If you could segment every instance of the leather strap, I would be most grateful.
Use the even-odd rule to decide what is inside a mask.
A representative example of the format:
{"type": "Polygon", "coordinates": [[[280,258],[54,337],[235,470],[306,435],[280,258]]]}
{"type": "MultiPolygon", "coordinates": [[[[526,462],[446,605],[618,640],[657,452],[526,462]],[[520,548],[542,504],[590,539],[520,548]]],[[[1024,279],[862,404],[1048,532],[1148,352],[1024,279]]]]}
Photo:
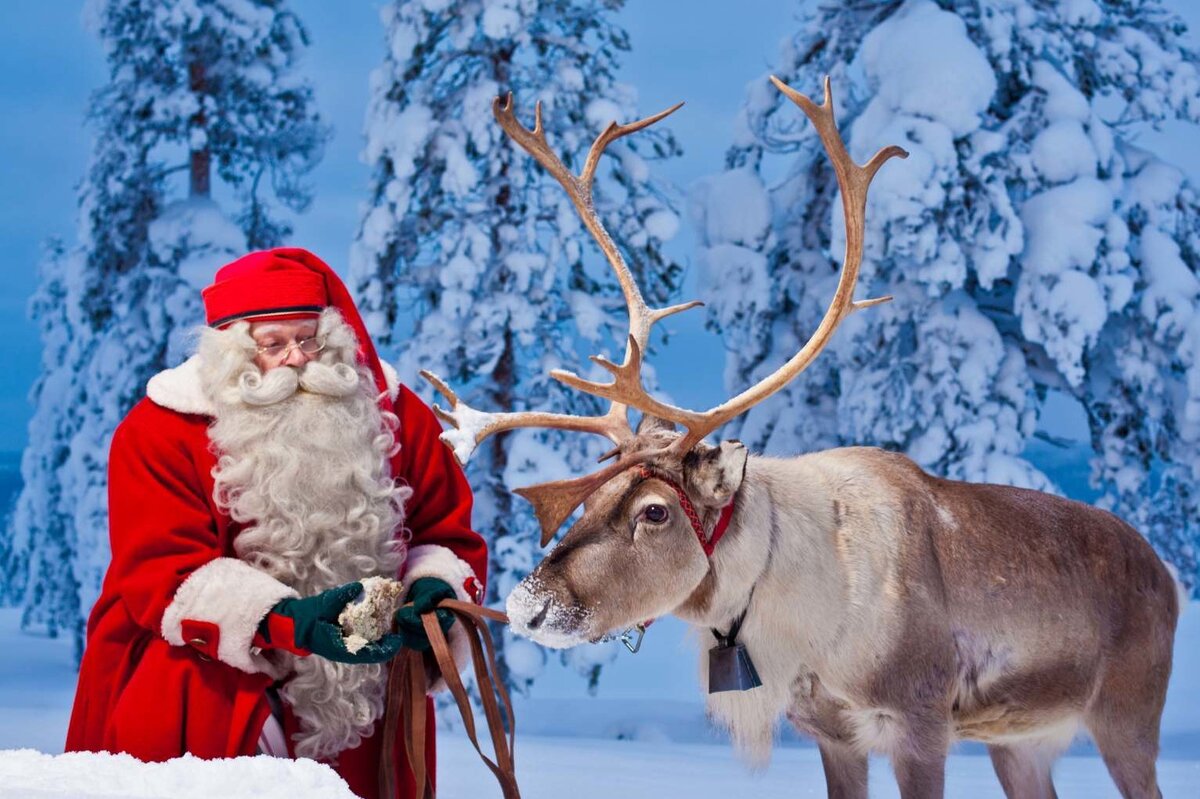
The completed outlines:
{"type": "MultiPolygon", "coordinates": [[[[504,799],[520,799],[513,756],[515,726],[511,700],[498,674],[494,643],[487,625],[488,619],[507,624],[509,619],[502,613],[455,599],[441,600],[438,607],[453,612],[469,642],[476,680],[496,760],[489,759],[480,748],[471,700],[463,684],[446,638],[433,611],[422,615],[422,623],[431,643],[433,658],[457,705],[468,737],[500,785],[504,799]]],[[[399,789],[394,760],[391,756],[399,726],[404,728],[404,744],[420,799],[429,799],[435,795],[425,764],[425,747],[428,725],[426,714],[426,688],[429,680],[423,653],[407,650],[393,661],[388,680],[383,746],[385,755],[380,762],[380,786],[382,799],[396,799],[399,789]]]]}

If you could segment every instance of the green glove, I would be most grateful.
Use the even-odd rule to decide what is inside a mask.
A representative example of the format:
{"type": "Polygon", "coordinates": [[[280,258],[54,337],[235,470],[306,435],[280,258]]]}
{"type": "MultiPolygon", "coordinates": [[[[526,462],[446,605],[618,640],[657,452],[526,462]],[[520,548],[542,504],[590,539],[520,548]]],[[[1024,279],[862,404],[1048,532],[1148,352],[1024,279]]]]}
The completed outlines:
{"type": "Polygon", "coordinates": [[[300,648],[331,661],[354,664],[379,663],[388,661],[396,655],[405,643],[400,635],[388,634],[352,653],[347,649],[337,619],[344,607],[362,592],[362,584],[356,581],[331,589],[310,597],[295,599],[285,599],[276,604],[260,625],[259,631],[269,643],[291,649],[300,648]],[[292,641],[271,641],[272,637],[285,638],[290,631],[292,641]]]}
{"type": "Polygon", "coordinates": [[[447,633],[455,622],[454,614],[445,609],[435,609],[440,600],[457,598],[453,588],[443,580],[433,577],[424,577],[415,581],[409,590],[406,605],[396,611],[395,620],[396,627],[405,647],[421,652],[428,651],[431,646],[420,617],[433,609],[443,633],[447,633]]]}

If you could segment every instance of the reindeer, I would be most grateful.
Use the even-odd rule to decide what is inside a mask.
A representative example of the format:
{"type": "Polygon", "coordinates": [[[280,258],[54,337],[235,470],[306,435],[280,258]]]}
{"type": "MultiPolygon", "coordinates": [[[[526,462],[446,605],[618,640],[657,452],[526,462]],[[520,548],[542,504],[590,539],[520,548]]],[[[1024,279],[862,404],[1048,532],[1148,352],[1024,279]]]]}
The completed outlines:
{"type": "Polygon", "coordinates": [[[1179,603],[1173,578],[1141,535],[1117,517],[1085,504],[1021,488],[951,481],[928,474],[902,454],[869,447],[841,448],[783,459],[753,456],[737,440],[708,445],[705,436],[779,390],[810,364],[848,314],[891,299],[853,300],[862,253],[867,185],[886,160],[907,154],[896,146],[881,149],[864,167],[852,162],[836,129],[828,78],[821,106],[772,77],[813,123],[836,170],[846,218],[846,250],[836,295],[811,339],[779,370],[717,407],[700,413],[666,404],[647,393],[639,374],[652,325],[697,303],[650,309],[592,205],[591,186],[598,160],[609,143],[654,123],[680,106],[628,125],[611,124],[595,141],[578,177],[548,147],[538,106],[532,131],[516,121],[511,95],[493,105],[498,124],[562,184],[615,271],[629,308],[629,335],[623,364],[592,356],[614,379],[602,384],[556,369],[557,380],[611,403],[606,414],[591,417],[539,412],[486,413],[467,406],[436,376],[424,373],[451,405],[437,414],[453,428],[442,436],[463,462],[487,436],[524,426],[576,430],[608,437],[614,462],[591,475],[516,490],[534,504],[545,546],[581,503],[584,511],[555,548],[513,591],[506,605],[514,631],[550,647],[572,647],[671,613],[716,639],[710,658],[708,709],[752,764],[765,765],[781,717],[818,742],[830,797],[866,797],[869,752],[889,755],[904,799],[943,796],[947,749],[960,738],[984,741],[1007,797],[1054,797],[1050,766],[1082,727],[1090,732],[1124,797],[1158,797],[1155,762],[1179,603]],[[630,407],[644,414],[635,433],[628,421],[630,407]]]}

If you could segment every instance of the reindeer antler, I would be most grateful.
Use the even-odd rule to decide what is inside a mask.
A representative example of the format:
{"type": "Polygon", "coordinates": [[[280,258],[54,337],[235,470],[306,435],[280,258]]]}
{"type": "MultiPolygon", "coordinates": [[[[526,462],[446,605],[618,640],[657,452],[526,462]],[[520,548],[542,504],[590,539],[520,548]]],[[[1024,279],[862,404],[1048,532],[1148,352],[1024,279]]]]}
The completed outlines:
{"type": "MultiPolygon", "coordinates": [[[[662,319],[703,304],[697,301],[656,309],[648,307],[631,271],[613,240],[601,222],[593,203],[592,188],[600,158],[607,146],[620,138],[654,124],[680,108],[681,103],[652,116],[622,126],[613,121],[598,135],[591,147],[580,175],[574,176],[547,144],[542,122],[540,101],[535,107],[535,123],[532,129],[524,127],[515,117],[511,92],[505,99],[498,97],[493,102],[494,116],[506,133],[541,164],[563,186],[585,225],[613,268],[625,298],[629,316],[629,347],[625,357],[644,352],[652,326],[662,319]]],[[[460,462],[465,463],[476,446],[492,434],[507,430],[531,427],[573,430],[601,434],[617,445],[632,438],[633,432],[628,423],[627,407],[615,401],[603,416],[580,416],[539,412],[489,413],[479,411],[461,402],[453,390],[433,373],[420,372],[450,403],[449,411],[434,406],[435,413],[455,430],[443,434],[442,439],[453,447],[460,462]]]]}
{"type": "Polygon", "coordinates": [[[829,77],[824,80],[824,103],[819,106],[772,75],[773,84],[800,107],[813,123],[833,164],[842,193],[846,227],[846,249],[841,275],[835,295],[823,319],[807,343],[786,363],[775,372],[728,401],[707,411],[698,412],[663,403],[648,394],[641,380],[641,360],[636,342],[631,339],[625,362],[619,365],[602,358],[593,357],[594,361],[614,375],[613,383],[604,384],[586,380],[570,372],[555,369],[551,375],[562,382],[587,393],[622,403],[685,427],[687,432],[672,449],[681,456],[711,432],[783,388],[806,368],[827,345],[835,329],[850,313],[891,300],[890,296],[860,301],[853,300],[863,249],[865,233],[865,207],[868,187],[877,170],[892,156],[907,157],[907,152],[895,145],[882,148],[863,166],[853,163],[836,128],[829,77]]]}
{"type": "Polygon", "coordinates": [[[570,430],[601,434],[617,445],[633,436],[623,407],[612,406],[607,414],[600,416],[580,416],[542,412],[491,413],[478,411],[460,400],[455,392],[438,375],[423,369],[419,374],[432,384],[437,391],[445,397],[450,406],[448,411],[435,404],[433,410],[437,417],[454,429],[441,434],[441,439],[451,447],[460,463],[465,464],[476,447],[489,436],[502,431],[529,427],[570,430]]]}
{"type": "MultiPolygon", "coordinates": [[[[548,146],[542,124],[540,101],[535,106],[535,124],[532,130],[524,127],[515,117],[511,92],[503,103],[497,97],[493,104],[494,115],[503,129],[558,180],[575,206],[584,224],[598,244],[614,271],[625,298],[629,317],[629,343],[626,352],[626,361],[635,356],[640,364],[640,354],[647,349],[651,327],[662,319],[703,304],[697,300],[660,309],[649,308],[620,251],[599,218],[593,202],[592,185],[600,157],[608,145],[620,138],[650,126],[678,110],[684,103],[679,103],[652,116],[624,125],[612,121],[592,144],[579,177],[574,176],[548,146]]],[[[616,399],[613,404],[620,404],[624,413],[623,403],[616,399]]]]}
{"type": "Polygon", "coordinates": [[[833,164],[842,193],[846,228],[846,250],[836,294],[816,331],[800,350],[774,373],[724,403],[701,413],[658,401],[646,391],[640,373],[652,326],[663,318],[703,304],[695,301],[659,309],[649,308],[617,246],[600,221],[592,200],[592,183],[601,154],[611,142],[655,123],[682,107],[682,103],[650,117],[623,126],[612,122],[594,141],[579,177],[573,175],[548,146],[542,124],[540,102],[535,107],[535,126],[529,130],[516,120],[511,96],[494,100],[493,112],[501,127],[559,181],[613,268],[625,298],[630,318],[625,357],[620,365],[598,355],[590,358],[613,375],[613,383],[590,382],[569,371],[553,370],[551,376],[569,386],[611,402],[607,414],[585,417],[538,412],[484,413],[464,405],[444,382],[428,372],[421,372],[451,403],[450,413],[434,406],[438,416],[456,429],[441,436],[464,462],[476,445],[493,433],[525,426],[578,430],[605,435],[618,446],[634,438],[626,416],[628,406],[684,426],[687,432],[668,447],[639,450],[589,476],[520,488],[516,492],[533,503],[542,529],[542,546],[547,544],[564,521],[596,488],[626,469],[664,454],[682,456],[712,431],[780,390],[803,371],[827,345],[838,325],[852,312],[891,300],[891,296],[859,301],[853,300],[864,245],[866,192],[875,173],[890,157],[907,157],[907,152],[896,146],[884,147],[863,166],[853,163],[836,128],[829,77],[824,81],[825,101],[819,106],[772,75],[771,81],[811,119],[833,164]]]}

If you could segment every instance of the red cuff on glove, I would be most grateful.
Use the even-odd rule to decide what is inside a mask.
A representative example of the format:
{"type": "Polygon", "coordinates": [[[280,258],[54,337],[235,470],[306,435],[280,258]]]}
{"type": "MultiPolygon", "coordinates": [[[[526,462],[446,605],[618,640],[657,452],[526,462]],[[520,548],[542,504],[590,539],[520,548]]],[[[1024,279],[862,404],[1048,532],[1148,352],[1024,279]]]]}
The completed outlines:
{"type": "Polygon", "coordinates": [[[312,653],[296,644],[294,632],[294,621],[291,617],[272,612],[261,622],[251,644],[262,649],[282,649],[298,656],[305,657],[312,653]]]}

